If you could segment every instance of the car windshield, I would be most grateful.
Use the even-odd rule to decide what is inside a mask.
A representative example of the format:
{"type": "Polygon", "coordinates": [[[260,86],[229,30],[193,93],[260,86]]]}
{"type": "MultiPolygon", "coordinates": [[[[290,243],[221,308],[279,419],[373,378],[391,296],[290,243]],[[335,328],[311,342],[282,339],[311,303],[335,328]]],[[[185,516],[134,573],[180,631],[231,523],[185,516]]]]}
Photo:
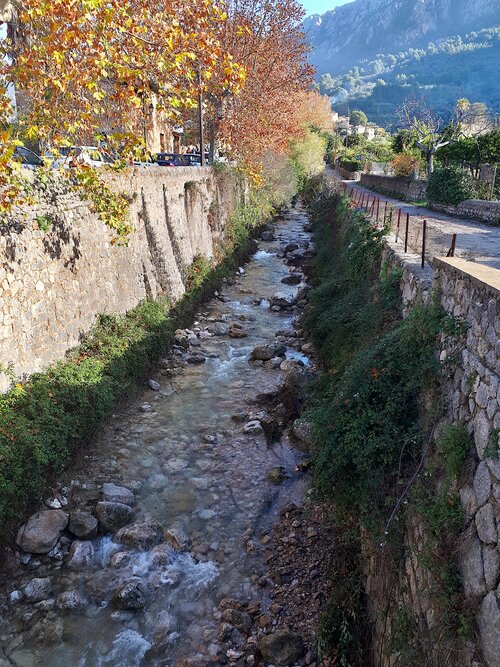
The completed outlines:
{"type": "Polygon", "coordinates": [[[39,165],[43,164],[43,160],[38,156],[30,150],[20,146],[16,148],[16,152],[17,156],[21,158],[21,162],[26,164],[39,165]]]}

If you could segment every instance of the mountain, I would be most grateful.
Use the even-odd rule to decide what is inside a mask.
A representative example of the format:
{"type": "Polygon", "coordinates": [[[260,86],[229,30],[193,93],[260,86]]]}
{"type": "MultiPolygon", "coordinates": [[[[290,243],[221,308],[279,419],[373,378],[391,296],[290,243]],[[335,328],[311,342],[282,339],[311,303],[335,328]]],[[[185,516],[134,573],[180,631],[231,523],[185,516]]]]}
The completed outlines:
{"type": "Polygon", "coordinates": [[[440,113],[446,114],[458,98],[465,97],[474,102],[483,102],[500,114],[500,86],[498,82],[498,63],[500,59],[500,0],[357,0],[323,14],[309,17],[304,22],[305,33],[312,48],[310,59],[317,69],[317,78],[323,93],[331,96],[333,107],[344,113],[347,106],[360,108],[367,113],[370,119],[382,125],[393,123],[395,108],[411,93],[423,97],[440,113]]]}
{"type": "Polygon", "coordinates": [[[323,14],[310,16],[304,20],[305,33],[313,49],[311,60],[320,73],[338,73],[352,66],[359,60],[372,57],[379,53],[392,53],[411,47],[417,47],[438,39],[500,24],[500,2],[496,0],[357,0],[323,14]]]}

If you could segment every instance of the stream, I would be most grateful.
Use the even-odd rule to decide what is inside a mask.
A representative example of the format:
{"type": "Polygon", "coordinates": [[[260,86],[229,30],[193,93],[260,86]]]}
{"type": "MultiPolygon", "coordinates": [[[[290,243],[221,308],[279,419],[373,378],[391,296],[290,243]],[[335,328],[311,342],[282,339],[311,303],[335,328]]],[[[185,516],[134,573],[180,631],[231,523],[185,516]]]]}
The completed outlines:
{"type": "MultiPolygon", "coordinates": [[[[21,552],[2,607],[0,626],[0,667],[97,667],[198,664],[190,661],[197,656],[221,665],[220,610],[224,598],[252,601],[265,612],[271,604],[262,585],[266,536],[279,519],[280,510],[291,503],[301,504],[306,490],[306,478],[300,467],[308,456],[290,441],[289,429],[270,428],[266,402],[278,396],[288,372],[313,368],[307,354],[309,349],[295,323],[301,308],[293,303],[303,285],[281,283],[293,273],[298,283],[301,257],[310,245],[306,214],[299,206],[284,214],[263,237],[251,261],[198,313],[190,329],[178,332],[177,343],[152,375],[154,381],[110,420],[92,443],[82,463],[61,484],[49,506],[67,514],[78,511],[92,514],[103,497],[103,484],[107,484],[104,500],[132,507],[121,531],[104,531],[76,542],[68,527],[63,528],[58,541],[47,555],[21,552]],[[284,346],[269,360],[251,360],[254,347],[269,344],[284,346]]],[[[224,662],[238,661],[228,652],[224,662]]]]}

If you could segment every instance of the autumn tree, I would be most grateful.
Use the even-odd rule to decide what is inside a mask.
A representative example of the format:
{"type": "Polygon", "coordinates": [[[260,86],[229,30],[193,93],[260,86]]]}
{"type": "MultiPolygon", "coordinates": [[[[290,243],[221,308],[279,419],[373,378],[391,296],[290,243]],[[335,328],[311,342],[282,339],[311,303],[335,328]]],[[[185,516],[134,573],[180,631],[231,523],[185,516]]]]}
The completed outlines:
{"type": "Polygon", "coordinates": [[[290,140],[301,135],[304,130],[299,124],[298,116],[301,112],[298,96],[303,95],[311,87],[313,71],[307,62],[308,49],[302,29],[303,7],[295,0],[227,0],[228,21],[219,25],[219,37],[223,49],[233,54],[233,58],[245,68],[246,75],[245,86],[236,98],[228,89],[222,90],[219,82],[215,90],[207,87],[207,97],[210,104],[208,113],[213,145],[215,135],[239,159],[249,165],[257,168],[265,152],[271,150],[282,152],[288,150],[290,140]]]}
{"type": "Polygon", "coordinates": [[[29,109],[22,120],[27,134],[45,144],[92,136],[103,127],[118,127],[120,136],[138,137],[145,106],[152,100],[173,119],[184,109],[195,106],[198,87],[198,72],[201,68],[207,80],[217,68],[220,86],[234,94],[243,81],[244,72],[228,51],[223,49],[216,35],[216,26],[227,19],[223,6],[209,0],[43,0],[24,0],[17,16],[22,30],[22,39],[4,45],[4,49],[13,62],[4,68],[4,77],[29,97],[29,109]]]}

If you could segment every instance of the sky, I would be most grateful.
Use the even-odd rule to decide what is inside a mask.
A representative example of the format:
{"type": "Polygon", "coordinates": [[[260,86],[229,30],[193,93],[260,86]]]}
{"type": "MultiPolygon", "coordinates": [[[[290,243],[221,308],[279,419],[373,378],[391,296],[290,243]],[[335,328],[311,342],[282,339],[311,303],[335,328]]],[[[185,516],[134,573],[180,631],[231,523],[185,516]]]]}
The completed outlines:
{"type": "Polygon", "coordinates": [[[353,0],[301,0],[308,15],[313,14],[321,14],[334,8],[352,1],[353,0]]]}

